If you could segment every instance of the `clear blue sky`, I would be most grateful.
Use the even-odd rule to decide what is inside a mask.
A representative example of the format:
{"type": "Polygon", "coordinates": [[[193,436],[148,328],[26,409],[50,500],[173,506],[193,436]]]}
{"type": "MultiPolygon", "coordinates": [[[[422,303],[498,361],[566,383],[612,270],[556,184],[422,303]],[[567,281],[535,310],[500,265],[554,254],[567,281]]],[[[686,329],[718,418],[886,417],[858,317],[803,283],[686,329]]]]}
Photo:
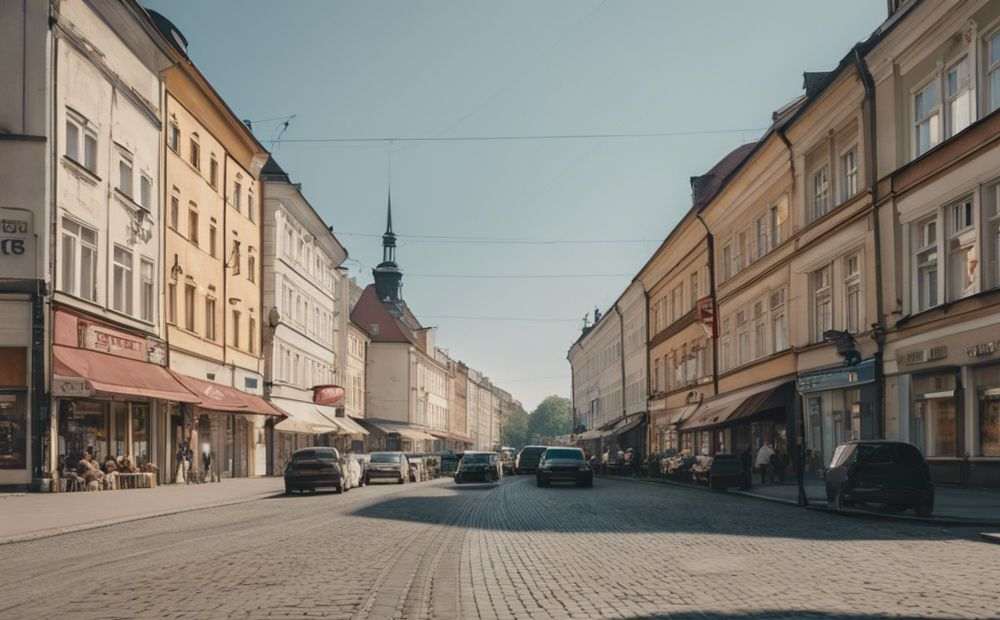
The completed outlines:
{"type": "MultiPolygon", "coordinates": [[[[802,1],[534,0],[504,1],[319,1],[145,0],[146,5],[168,16],[188,37],[191,56],[241,118],[262,119],[295,115],[284,138],[383,136],[462,136],[705,131],[765,128],[771,112],[801,92],[802,71],[832,69],[853,43],[866,37],[885,16],[883,0],[802,1]]],[[[569,240],[661,240],[690,204],[689,177],[703,172],[728,151],[758,134],[750,132],[607,140],[490,141],[380,144],[280,143],[271,150],[350,251],[352,273],[365,285],[381,255],[379,235],[384,228],[388,160],[391,149],[394,228],[402,237],[397,259],[404,271],[404,297],[425,324],[438,326],[438,344],[490,377],[531,409],[548,394],[571,395],[566,349],[578,335],[583,313],[610,305],[657,246],[656,242],[601,244],[475,244],[405,238],[409,234],[569,240]],[[619,276],[546,279],[433,278],[423,274],[624,274],[619,276]],[[569,319],[558,323],[445,317],[481,317],[569,319]]],[[[269,147],[280,126],[274,121],[255,123],[257,136],[269,147]]]]}

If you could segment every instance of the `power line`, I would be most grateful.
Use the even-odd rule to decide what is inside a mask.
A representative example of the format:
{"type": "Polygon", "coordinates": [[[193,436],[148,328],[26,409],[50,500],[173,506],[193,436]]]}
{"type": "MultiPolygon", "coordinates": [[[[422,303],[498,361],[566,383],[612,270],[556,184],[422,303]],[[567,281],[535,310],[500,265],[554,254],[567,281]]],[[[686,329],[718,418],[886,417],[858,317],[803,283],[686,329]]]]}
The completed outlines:
{"type": "Polygon", "coordinates": [[[628,273],[596,273],[564,274],[447,274],[431,274],[411,273],[407,272],[406,277],[440,278],[459,279],[556,279],[579,278],[612,278],[627,277],[633,275],[628,273]]]}
{"type": "Polygon", "coordinates": [[[307,138],[283,138],[274,142],[278,143],[353,143],[376,142],[388,143],[399,142],[461,142],[570,140],[654,138],[694,136],[699,135],[717,135],[738,133],[761,132],[766,128],[745,128],[741,129],[693,130],[648,132],[558,134],[486,135],[456,136],[366,136],[348,137],[342,136],[307,138]]]}
{"type": "Polygon", "coordinates": [[[483,316],[446,315],[422,314],[422,317],[430,319],[471,320],[514,322],[553,323],[560,323],[567,322],[578,323],[580,319],[530,317],[483,316]]]}
{"type": "MultiPolygon", "coordinates": [[[[397,237],[409,243],[456,243],[460,244],[469,243],[503,244],[546,245],[587,244],[625,244],[660,243],[663,239],[539,239],[508,237],[433,235],[416,235],[397,234],[397,237]]],[[[334,231],[335,235],[364,237],[371,238],[380,238],[382,234],[356,232],[334,231]]]]}

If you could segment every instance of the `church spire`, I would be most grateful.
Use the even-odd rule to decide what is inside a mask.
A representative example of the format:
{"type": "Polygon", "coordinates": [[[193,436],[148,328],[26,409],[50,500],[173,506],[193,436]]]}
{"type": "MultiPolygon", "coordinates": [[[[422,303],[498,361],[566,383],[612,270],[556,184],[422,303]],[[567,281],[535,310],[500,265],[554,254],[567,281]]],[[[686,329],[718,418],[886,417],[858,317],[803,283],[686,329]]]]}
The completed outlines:
{"type": "Polygon", "coordinates": [[[394,303],[400,300],[400,288],[402,273],[395,261],[396,236],[392,229],[391,198],[391,189],[387,201],[387,209],[386,230],[382,237],[383,243],[383,261],[372,270],[377,294],[380,301],[394,303]]]}

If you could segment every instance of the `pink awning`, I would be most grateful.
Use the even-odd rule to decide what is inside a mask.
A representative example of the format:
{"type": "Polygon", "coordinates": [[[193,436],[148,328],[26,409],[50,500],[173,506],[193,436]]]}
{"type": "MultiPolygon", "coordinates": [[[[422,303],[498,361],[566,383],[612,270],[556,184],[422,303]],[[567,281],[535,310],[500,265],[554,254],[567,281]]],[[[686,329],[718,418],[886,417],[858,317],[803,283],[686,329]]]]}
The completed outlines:
{"type": "Polygon", "coordinates": [[[55,376],[83,378],[91,389],[97,392],[196,404],[200,399],[173,377],[167,369],[155,364],[116,356],[96,351],[75,348],[62,345],[53,345],[53,372],[55,376]]]}
{"type": "Polygon", "coordinates": [[[204,409],[230,413],[243,413],[285,417],[285,414],[277,409],[259,396],[240,391],[235,388],[196,378],[170,371],[173,377],[198,397],[197,406],[204,409]]]}

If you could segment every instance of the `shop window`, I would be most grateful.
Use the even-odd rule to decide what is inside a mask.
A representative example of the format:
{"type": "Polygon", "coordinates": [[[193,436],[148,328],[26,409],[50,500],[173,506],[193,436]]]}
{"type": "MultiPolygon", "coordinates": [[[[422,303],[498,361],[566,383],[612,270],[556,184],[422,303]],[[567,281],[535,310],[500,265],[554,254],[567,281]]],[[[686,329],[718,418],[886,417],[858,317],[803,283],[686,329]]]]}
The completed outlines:
{"type": "Polygon", "coordinates": [[[954,374],[949,373],[914,377],[913,382],[914,399],[910,424],[911,443],[918,447],[926,457],[957,457],[959,453],[959,434],[961,417],[957,406],[956,379],[954,374]]]}
{"type": "MultiPolygon", "coordinates": [[[[22,392],[12,393],[0,393],[0,470],[26,469],[27,465],[27,443],[28,425],[26,405],[26,394],[22,392]]],[[[18,351],[21,358],[24,359],[24,349],[7,349],[7,351],[18,351]]],[[[3,355],[4,360],[9,356],[3,355]]]]}
{"type": "Polygon", "coordinates": [[[975,370],[975,382],[977,390],[979,456],[987,457],[1000,457],[1000,366],[995,365],[975,370]]]}
{"type": "Polygon", "coordinates": [[[75,470],[87,451],[99,460],[109,453],[110,446],[109,419],[106,402],[77,399],[72,401],[62,400],[59,415],[59,433],[58,452],[60,464],[59,471],[75,470]]]}
{"type": "Polygon", "coordinates": [[[150,458],[150,417],[149,406],[145,404],[133,403],[131,406],[132,456],[133,463],[137,466],[141,467],[148,463],[150,458]]]}

